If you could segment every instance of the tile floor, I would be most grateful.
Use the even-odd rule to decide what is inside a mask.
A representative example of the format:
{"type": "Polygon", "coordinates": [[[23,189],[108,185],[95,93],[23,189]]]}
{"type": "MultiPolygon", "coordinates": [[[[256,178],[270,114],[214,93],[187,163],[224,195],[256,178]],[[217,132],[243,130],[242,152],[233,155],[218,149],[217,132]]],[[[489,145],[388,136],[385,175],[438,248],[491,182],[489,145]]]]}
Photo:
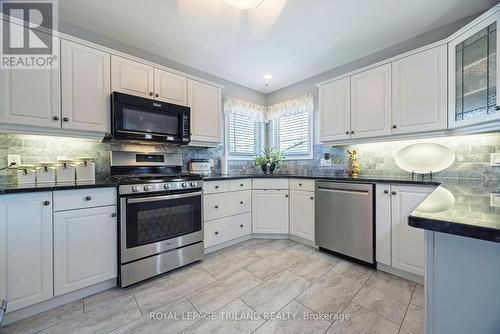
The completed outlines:
{"type": "Polygon", "coordinates": [[[414,334],[423,333],[423,287],[412,282],[350,262],[289,240],[272,240],[252,239],[209,255],[203,261],[186,267],[126,289],[115,288],[60,307],[22,321],[0,328],[0,333],[217,333],[380,333],[386,334],[395,333],[414,334]],[[149,319],[152,311],[156,319],[149,319]]]}

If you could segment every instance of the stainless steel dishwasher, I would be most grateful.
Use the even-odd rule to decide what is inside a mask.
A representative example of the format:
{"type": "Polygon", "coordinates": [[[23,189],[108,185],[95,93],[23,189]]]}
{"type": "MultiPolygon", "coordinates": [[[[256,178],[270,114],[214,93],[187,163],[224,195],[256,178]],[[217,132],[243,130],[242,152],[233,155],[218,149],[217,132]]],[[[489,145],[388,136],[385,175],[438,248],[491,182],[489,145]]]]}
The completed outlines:
{"type": "Polygon", "coordinates": [[[316,181],[315,228],[315,232],[316,244],[321,248],[328,250],[354,258],[370,264],[374,264],[374,211],[373,184],[342,183],[329,181],[316,181]]]}

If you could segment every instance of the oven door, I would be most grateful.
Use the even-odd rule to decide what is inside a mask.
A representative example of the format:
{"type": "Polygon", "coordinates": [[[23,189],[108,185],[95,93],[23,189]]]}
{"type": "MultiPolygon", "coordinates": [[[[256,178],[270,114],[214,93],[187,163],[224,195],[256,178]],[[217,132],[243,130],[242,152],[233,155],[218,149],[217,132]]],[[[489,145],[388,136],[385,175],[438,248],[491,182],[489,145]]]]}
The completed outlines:
{"type": "Polygon", "coordinates": [[[157,195],[145,197],[122,197],[120,202],[121,208],[120,233],[120,259],[122,264],[198,242],[203,241],[203,213],[202,192],[195,192],[167,195],[157,195]]]}

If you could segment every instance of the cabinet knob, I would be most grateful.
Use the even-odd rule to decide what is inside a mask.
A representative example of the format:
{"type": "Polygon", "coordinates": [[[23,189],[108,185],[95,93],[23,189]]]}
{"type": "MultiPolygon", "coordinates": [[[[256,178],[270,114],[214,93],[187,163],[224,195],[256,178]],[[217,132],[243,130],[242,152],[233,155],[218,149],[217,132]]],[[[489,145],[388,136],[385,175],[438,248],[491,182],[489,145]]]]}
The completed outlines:
{"type": "Polygon", "coordinates": [[[215,235],[218,235],[220,233],[217,231],[215,231],[215,235]]]}
{"type": "Polygon", "coordinates": [[[117,217],[117,214],[116,213],[112,213],[111,216],[112,217],[117,217]]]}
{"type": "Polygon", "coordinates": [[[55,116],[54,115],[53,120],[58,121],[60,119],[59,116],[55,116]]]}
{"type": "Polygon", "coordinates": [[[90,196],[86,196],[85,199],[87,201],[89,201],[93,198],[90,196]]]}
{"type": "Polygon", "coordinates": [[[152,96],[153,96],[153,92],[149,92],[149,95],[152,96]]]}
{"type": "Polygon", "coordinates": [[[356,132],[352,131],[349,133],[353,134],[356,132]]]}
{"type": "Polygon", "coordinates": [[[397,128],[397,125],[393,125],[392,128],[395,129],[397,128]]]}
{"type": "Polygon", "coordinates": [[[243,187],[244,185],[245,184],[240,184],[240,187],[243,187]]]}
{"type": "Polygon", "coordinates": [[[284,196],[287,198],[290,196],[288,194],[284,196]]]}
{"type": "Polygon", "coordinates": [[[68,122],[69,120],[69,118],[68,117],[64,117],[63,120],[64,122],[68,122]]]}
{"type": "Polygon", "coordinates": [[[244,202],[242,201],[240,201],[240,204],[244,204],[244,202]]]}
{"type": "Polygon", "coordinates": [[[387,189],[385,190],[384,191],[385,194],[389,194],[389,190],[387,189]]]}
{"type": "Polygon", "coordinates": [[[396,191],[392,191],[391,193],[392,195],[396,195],[398,193],[396,191]]]}
{"type": "Polygon", "coordinates": [[[348,131],[346,131],[346,135],[349,135],[351,133],[348,131]]]}
{"type": "Polygon", "coordinates": [[[220,187],[217,185],[216,184],[215,189],[218,189],[220,187]]]}
{"type": "Polygon", "coordinates": [[[159,97],[159,94],[157,93],[156,92],[155,97],[159,97]]]}
{"type": "Polygon", "coordinates": [[[49,201],[44,201],[43,204],[44,206],[48,206],[52,203],[49,201]]]}
{"type": "Polygon", "coordinates": [[[245,226],[242,224],[241,223],[240,228],[243,228],[245,226]]]}
{"type": "Polygon", "coordinates": [[[217,205],[215,205],[214,208],[217,209],[220,207],[217,205]]]}
{"type": "Polygon", "coordinates": [[[311,200],[314,200],[314,197],[310,197],[311,200]]]}
{"type": "Polygon", "coordinates": [[[500,106],[496,106],[495,109],[496,110],[500,110],[500,106]]]}
{"type": "Polygon", "coordinates": [[[301,187],[302,185],[302,183],[297,184],[301,187]]]}

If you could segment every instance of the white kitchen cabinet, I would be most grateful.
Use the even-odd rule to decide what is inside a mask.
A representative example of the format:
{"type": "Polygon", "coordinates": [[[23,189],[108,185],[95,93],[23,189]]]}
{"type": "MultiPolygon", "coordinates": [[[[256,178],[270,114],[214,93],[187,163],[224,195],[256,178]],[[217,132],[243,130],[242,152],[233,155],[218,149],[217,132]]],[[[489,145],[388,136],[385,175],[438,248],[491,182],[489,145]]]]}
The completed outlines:
{"type": "Polygon", "coordinates": [[[154,71],[154,91],[155,93],[154,98],[158,100],[179,105],[187,105],[187,78],[179,75],[155,68],[154,71]]]}
{"type": "Polygon", "coordinates": [[[277,234],[287,234],[289,231],[289,195],[288,190],[252,190],[252,233],[277,234]]]}
{"type": "Polygon", "coordinates": [[[434,187],[417,186],[395,185],[391,185],[391,219],[392,267],[419,275],[424,277],[424,265],[425,261],[424,252],[424,230],[408,226],[408,217],[413,210],[436,188],[434,187]]]}
{"type": "Polygon", "coordinates": [[[403,134],[442,130],[447,129],[447,45],[442,45],[398,60],[392,63],[392,117],[393,121],[392,134],[403,134]]]}
{"type": "Polygon", "coordinates": [[[314,192],[297,190],[290,190],[290,234],[315,242],[315,205],[314,192]]]}
{"type": "MultiPolygon", "coordinates": [[[[60,74],[59,69],[54,70],[46,69],[0,69],[0,123],[16,125],[49,128],[61,128],[60,87],[60,74]]],[[[58,49],[59,45],[59,39],[55,39],[58,41],[53,47],[58,49]]]]}
{"type": "Polygon", "coordinates": [[[239,214],[251,211],[251,190],[243,191],[229,192],[218,194],[210,194],[204,196],[204,220],[206,221],[239,214]]]}
{"type": "Polygon", "coordinates": [[[210,146],[215,146],[222,143],[222,92],[220,87],[213,86],[200,82],[194,80],[188,79],[188,105],[191,109],[191,145],[210,146]]]}
{"type": "Polygon", "coordinates": [[[153,98],[154,94],[154,67],[125,58],[113,55],[111,57],[111,76],[112,90],[115,91],[147,98],[153,98]]]}
{"type": "Polygon", "coordinates": [[[376,236],[376,262],[379,263],[390,266],[392,265],[391,252],[391,231],[392,227],[391,220],[391,202],[392,198],[391,191],[391,184],[381,184],[377,183],[375,188],[376,204],[376,226],[375,230],[376,236]]]}
{"type": "Polygon", "coordinates": [[[30,193],[6,195],[0,195],[0,299],[8,300],[8,311],[10,312],[53,298],[52,225],[52,192],[38,192],[30,193]]]}
{"type": "Polygon", "coordinates": [[[110,54],[99,50],[66,40],[61,40],[61,64],[62,116],[62,127],[66,129],[101,132],[110,132],[110,95],[111,91],[110,64],[110,54]]]}
{"type": "Polygon", "coordinates": [[[251,233],[251,212],[246,213],[205,222],[204,227],[204,247],[207,248],[215,246],[225,242],[233,240],[251,233]]]}
{"type": "Polygon", "coordinates": [[[117,277],[117,229],[116,206],[107,206],[94,208],[56,212],[54,216],[54,294],[57,296],[102,282],[117,277]]]}
{"type": "Polygon", "coordinates": [[[391,64],[386,64],[351,76],[351,138],[355,139],[362,138],[383,136],[391,135],[391,64]]]}
{"type": "Polygon", "coordinates": [[[320,140],[323,142],[350,139],[351,122],[350,87],[350,76],[321,86],[319,87],[320,121],[320,140]]]}

